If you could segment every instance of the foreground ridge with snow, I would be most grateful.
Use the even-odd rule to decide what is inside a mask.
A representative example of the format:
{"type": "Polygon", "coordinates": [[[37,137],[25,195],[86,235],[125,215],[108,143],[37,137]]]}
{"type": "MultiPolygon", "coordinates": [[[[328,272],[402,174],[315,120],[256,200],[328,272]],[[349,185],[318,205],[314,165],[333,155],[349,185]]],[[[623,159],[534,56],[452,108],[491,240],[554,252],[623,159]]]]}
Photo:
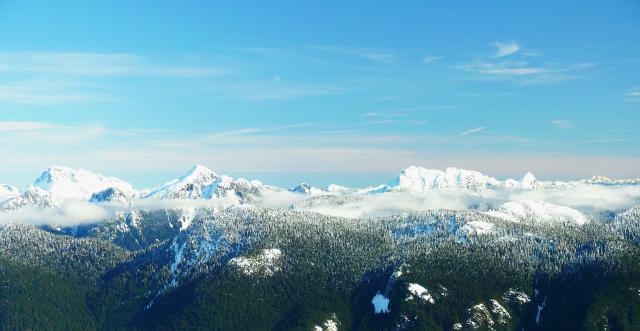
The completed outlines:
{"type": "MultiPolygon", "coordinates": [[[[640,323],[633,311],[640,308],[640,284],[637,279],[640,245],[640,214],[637,207],[617,213],[613,222],[567,226],[552,222],[540,222],[535,226],[525,220],[516,221],[473,210],[456,211],[446,210],[416,212],[369,218],[345,218],[288,209],[234,207],[226,208],[201,208],[194,210],[164,208],[121,213],[100,222],[57,228],[19,224],[0,224],[0,298],[12,304],[2,306],[0,325],[22,329],[23,325],[37,329],[55,326],[65,330],[75,325],[94,325],[100,329],[280,329],[283,323],[313,330],[333,330],[350,325],[358,329],[441,329],[470,330],[571,329],[575,325],[616,324],[618,313],[630,316],[623,330],[640,323]],[[608,302],[625,303],[611,311],[608,302]],[[30,310],[24,310],[20,302],[29,302],[30,310]],[[583,311],[574,309],[589,306],[583,311]]],[[[527,215],[540,206],[519,200],[527,215]]],[[[510,205],[499,210],[519,210],[510,205]]]]}

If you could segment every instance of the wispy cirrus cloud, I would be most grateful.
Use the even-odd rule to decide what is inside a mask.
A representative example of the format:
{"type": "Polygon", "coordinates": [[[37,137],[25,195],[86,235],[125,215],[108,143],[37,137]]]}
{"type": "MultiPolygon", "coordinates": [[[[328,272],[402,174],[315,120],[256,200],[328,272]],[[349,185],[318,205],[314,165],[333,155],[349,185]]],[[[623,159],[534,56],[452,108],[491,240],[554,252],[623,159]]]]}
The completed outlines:
{"type": "Polygon", "coordinates": [[[49,79],[34,79],[15,82],[0,83],[0,103],[26,104],[30,105],[61,104],[83,102],[104,102],[115,101],[115,98],[103,94],[88,90],[79,84],[65,80],[49,79]]]}
{"type": "Polygon", "coordinates": [[[83,95],[66,92],[62,92],[49,91],[38,88],[30,87],[19,84],[7,84],[5,85],[0,85],[0,102],[4,102],[28,104],[54,104],[81,101],[87,99],[83,95]]]}
{"type": "Polygon", "coordinates": [[[48,122],[42,122],[20,121],[11,120],[9,121],[4,121],[0,122],[0,132],[5,132],[26,131],[35,130],[58,129],[62,129],[66,127],[62,125],[48,122]]]}
{"type": "Polygon", "coordinates": [[[443,56],[429,55],[422,57],[422,62],[428,64],[433,64],[443,59],[443,56]]]}
{"type": "MultiPolygon", "coordinates": [[[[252,86],[243,86],[236,91],[239,92],[238,96],[252,100],[281,100],[323,96],[340,94],[346,91],[344,88],[331,86],[313,85],[303,85],[283,84],[279,81],[273,81],[277,84],[255,84],[252,86]]],[[[228,96],[233,96],[234,92],[230,90],[228,96]]]]}
{"type": "Polygon", "coordinates": [[[31,121],[21,121],[12,120],[0,122],[0,142],[9,145],[13,148],[33,148],[35,145],[40,146],[61,146],[65,144],[74,145],[82,145],[89,141],[91,141],[103,136],[109,132],[104,126],[98,123],[75,124],[75,125],[51,122],[31,121]]]}
{"type": "Polygon", "coordinates": [[[558,119],[557,119],[550,121],[550,124],[555,127],[559,129],[565,130],[569,130],[574,128],[575,127],[575,123],[570,121],[558,119]]]}
{"type": "Polygon", "coordinates": [[[498,61],[500,62],[481,60],[477,60],[473,62],[457,66],[457,68],[475,74],[474,78],[486,80],[506,80],[530,85],[557,83],[563,81],[581,78],[584,71],[595,66],[595,64],[587,62],[574,64],[564,64],[566,65],[543,63],[531,63],[525,60],[517,61],[498,61]]]}
{"type": "Polygon", "coordinates": [[[95,53],[73,52],[20,52],[8,53],[0,53],[0,72],[36,74],[50,74],[84,76],[120,76],[124,75],[139,76],[201,77],[219,76],[227,72],[221,68],[210,66],[206,66],[162,64],[150,58],[141,55],[122,53],[95,53]]]}
{"type": "Polygon", "coordinates": [[[518,43],[514,42],[495,42],[494,45],[496,49],[494,56],[496,58],[498,58],[514,54],[519,51],[521,47],[518,43]]]}
{"type": "Polygon", "coordinates": [[[473,74],[472,78],[484,80],[496,80],[511,81],[524,84],[547,84],[576,79],[580,78],[585,70],[592,68],[596,65],[590,62],[568,63],[563,64],[561,63],[545,61],[540,52],[523,49],[521,45],[515,42],[503,43],[498,42],[493,44],[496,49],[495,53],[489,57],[481,58],[455,66],[457,69],[469,72],[473,74]]]}
{"type": "Polygon", "coordinates": [[[633,102],[640,102],[640,87],[635,87],[626,90],[623,92],[624,98],[626,101],[633,102]]]}
{"type": "Polygon", "coordinates": [[[317,50],[329,53],[340,55],[345,55],[357,57],[365,59],[371,61],[384,64],[388,64],[396,62],[398,60],[398,56],[395,52],[388,50],[375,48],[359,47],[324,46],[313,46],[309,49],[317,50]]]}
{"type": "Polygon", "coordinates": [[[207,135],[211,138],[221,137],[234,136],[247,135],[261,133],[272,133],[280,131],[284,131],[290,129],[309,127],[315,125],[314,123],[299,123],[295,124],[291,124],[279,126],[258,128],[244,128],[233,130],[214,133],[207,135]]]}
{"type": "Polygon", "coordinates": [[[486,128],[482,127],[475,127],[477,128],[472,128],[467,130],[460,133],[459,132],[459,136],[464,136],[472,134],[477,133],[484,130],[486,128]]]}

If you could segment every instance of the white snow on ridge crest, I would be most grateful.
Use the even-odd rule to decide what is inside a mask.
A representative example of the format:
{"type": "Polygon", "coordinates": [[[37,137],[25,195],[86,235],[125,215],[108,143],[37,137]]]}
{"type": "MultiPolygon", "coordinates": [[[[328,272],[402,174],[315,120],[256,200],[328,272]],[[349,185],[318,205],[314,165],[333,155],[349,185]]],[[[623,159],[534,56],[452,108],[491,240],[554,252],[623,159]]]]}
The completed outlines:
{"type": "Polygon", "coordinates": [[[506,220],[515,222],[527,220],[533,220],[539,222],[544,222],[548,223],[555,222],[567,222],[582,225],[588,222],[588,219],[580,212],[572,208],[564,206],[560,206],[543,201],[521,200],[516,201],[511,201],[503,204],[496,210],[487,211],[486,214],[492,216],[506,220]]]}

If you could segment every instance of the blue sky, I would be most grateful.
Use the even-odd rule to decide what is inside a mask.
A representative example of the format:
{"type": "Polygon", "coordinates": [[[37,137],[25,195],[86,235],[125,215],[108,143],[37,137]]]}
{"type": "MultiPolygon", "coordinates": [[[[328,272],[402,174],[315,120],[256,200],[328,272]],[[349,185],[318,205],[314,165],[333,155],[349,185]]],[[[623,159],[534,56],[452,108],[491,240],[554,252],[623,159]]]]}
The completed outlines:
{"type": "Polygon", "coordinates": [[[614,177],[640,177],[640,5],[635,1],[586,2],[582,1],[462,1],[456,5],[425,1],[345,3],[341,1],[263,3],[240,1],[232,5],[221,2],[116,1],[100,2],[0,1],[0,183],[25,186],[52,163],[89,169],[123,178],[139,187],[158,184],[179,175],[197,162],[220,173],[257,179],[288,187],[304,180],[321,186],[333,182],[358,186],[385,182],[410,164],[440,169],[449,166],[476,169],[499,178],[518,176],[529,170],[541,178],[578,178],[599,174],[614,177]]]}

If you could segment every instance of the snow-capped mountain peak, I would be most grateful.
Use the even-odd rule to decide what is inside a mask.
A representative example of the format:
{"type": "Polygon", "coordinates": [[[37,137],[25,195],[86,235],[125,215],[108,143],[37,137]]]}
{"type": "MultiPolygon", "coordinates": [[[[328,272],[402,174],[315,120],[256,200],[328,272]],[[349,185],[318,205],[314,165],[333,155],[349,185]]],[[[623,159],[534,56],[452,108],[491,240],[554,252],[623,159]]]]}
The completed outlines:
{"type": "Polygon", "coordinates": [[[54,165],[45,171],[33,182],[32,186],[37,187],[50,193],[52,198],[73,199],[89,199],[93,193],[104,190],[111,187],[116,188],[127,194],[132,194],[134,191],[132,185],[117,178],[104,176],[84,169],[74,169],[66,167],[54,165]]]}
{"type": "Polygon", "coordinates": [[[196,165],[182,176],[150,190],[142,198],[165,199],[211,199],[217,197],[236,198],[239,203],[244,201],[249,193],[255,193],[259,190],[266,188],[264,184],[256,180],[251,181],[241,178],[235,180],[231,177],[223,175],[219,175],[204,166],[196,165]]]}
{"type": "Polygon", "coordinates": [[[179,178],[180,181],[185,182],[195,182],[201,179],[205,178],[212,178],[217,177],[217,174],[205,166],[201,165],[194,165],[186,174],[179,178]]]}
{"type": "Polygon", "coordinates": [[[444,171],[424,168],[415,166],[410,166],[401,172],[398,177],[387,185],[388,190],[398,191],[421,192],[445,188],[462,188],[476,190],[480,190],[497,186],[501,183],[497,179],[485,175],[477,171],[461,169],[449,167],[444,171]]]}
{"type": "Polygon", "coordinates": [[[527,172],[523,177],[520,182],[521,187],[525,189],[534,189],[536,184],[537,180],[534,175],[530,172],[527,172]]]}
{"type": "Polygon", "coordinates": [[[310,195],[317,195],[326,194],[327,192],[319,188],[314,187],[310,184],[304,182],[294,187],[289,189],[290,192],[299,193],[310,195]]]}
{"type": "Polygon", "coordinates": [[[208,168],[201,165],[195,165],[183,175],[162,185],[152,189],[150,191],[145,197],[148,198],[171,199],[195,199],[203,197],[207,193],[206,188],[217,180],[224,180],[225,178],[220,177],[208,168]]]}

